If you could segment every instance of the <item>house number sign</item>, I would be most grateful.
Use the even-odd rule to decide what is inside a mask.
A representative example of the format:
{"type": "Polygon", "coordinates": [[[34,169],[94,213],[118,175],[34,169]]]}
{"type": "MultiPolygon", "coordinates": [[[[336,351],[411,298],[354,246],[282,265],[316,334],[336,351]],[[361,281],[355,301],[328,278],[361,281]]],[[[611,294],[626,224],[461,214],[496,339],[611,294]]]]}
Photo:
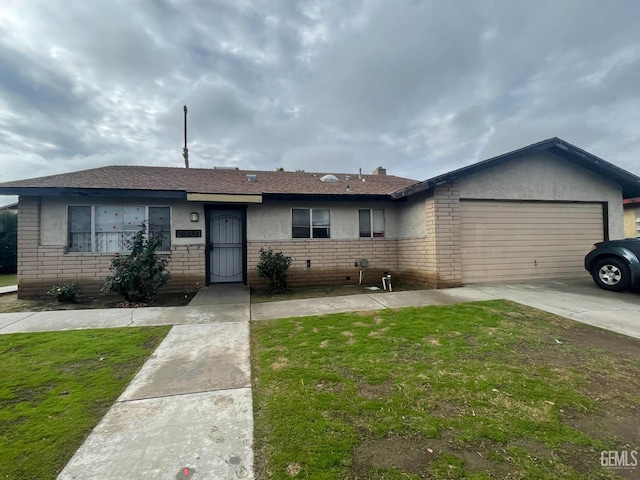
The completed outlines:
{"type": "Polygon", "coordinates": [[[176,238],[201,238],[202,236],[202,230],[176,230],[176,238]]]}

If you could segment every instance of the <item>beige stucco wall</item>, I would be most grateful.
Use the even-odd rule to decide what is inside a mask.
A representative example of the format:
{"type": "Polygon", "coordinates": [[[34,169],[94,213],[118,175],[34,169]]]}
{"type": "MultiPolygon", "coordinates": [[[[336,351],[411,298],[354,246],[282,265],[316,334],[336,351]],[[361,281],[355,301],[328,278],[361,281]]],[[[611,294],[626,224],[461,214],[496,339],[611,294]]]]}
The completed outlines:
{"type": "Polygon", "coordinates": [[[172,245],[204,245],[205,220],[203,207],[201,203],[189,202],[177,200],[169,200],[149,198],[122,199],[116,198],[107,198],[80,200],[72,199],[68,197],[41,197],[41,223],[40,244],[44,246],[66,246],[67,240],[67,206],[72,205],[125,205],[134,206],[138,205],[149,206],[169,206],[171,210],[171,219],[172,245]],[[175,238],[175,229],[201,229],[203,233],[203,238],[175,238]],[[190,212],[199,212],[199,222],[190,222],[190,212]]]}
{"type": "MultiPolygon", "coordinates": [[[[319,202],[297,201],[272,201],[257,205],[249,205],[247,211],[247,241],[270,241],[289,240],[305,242],[310,239],[291,239],[291,209],[296,208],[330,208],[331,240],[359,239],[358,209],[364,208],[385,209],[385,238],[397,238],[398,232],[398,216],[397,205],[390,202],[319,202]]],[[[316,241],[326,241],[326,239],[319,239],[316,241]]]]}
{"type": "Polygon", "coordinates": [[[640,223],[636,223],[636,218],[640,217],[640,206],[628,206],[624,208],[624,213],[623,217],[624,221],[624,234],[625,238],[634,238],[640,236],[640,231],[637,229],[640,228],[640,223]]]}
{"type": "Polygon", "coordinates": [[[425,200],[427,196],[424,192],[409,197],[405,202],[398,202],[396,205],[398,213],[398,227],[397,231],[398,237],[404,239],[424,237],[426,233],[425,216],[425,200]]]}
{"type": "Polygon", "coordinates": [[[549,152],[540,152],[507,162],[459,179],[458,184],[460,198],[479,199],[542,200],[590,201],[608,202],[610,239],[623,238],[623,220],[622,197],[620,186],[549,152]]]}

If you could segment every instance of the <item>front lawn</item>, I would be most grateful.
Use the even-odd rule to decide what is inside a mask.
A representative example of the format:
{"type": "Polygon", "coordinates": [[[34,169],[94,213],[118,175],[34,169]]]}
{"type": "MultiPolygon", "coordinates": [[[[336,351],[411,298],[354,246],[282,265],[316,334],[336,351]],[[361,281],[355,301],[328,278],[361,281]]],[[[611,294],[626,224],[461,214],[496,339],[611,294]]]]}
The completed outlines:
{"type": "Polygon", "coordinates": [[[601,450],[625,451],[640,450],[638,431],[640,420],[640,341],[586,326],[507,301],[490,302],[252,322],[252,346],[255,424],[256,479],[403,479],[514,478],[527,479],[638,478],[640,466],[625,471],[601,467],[601,450]]]}
{"type": "Polygon", "coordinates": [[[0,274],[0,287],[10,286],[15,285],[17,285],[17,274],[0,274]]]}
{"type": "Polygon", "coordinates": [[[142,365],[169,331],[170,327],[136,328],[0,335],[0,479],[54,479],[116,399],[123,391],[142,365]]]}

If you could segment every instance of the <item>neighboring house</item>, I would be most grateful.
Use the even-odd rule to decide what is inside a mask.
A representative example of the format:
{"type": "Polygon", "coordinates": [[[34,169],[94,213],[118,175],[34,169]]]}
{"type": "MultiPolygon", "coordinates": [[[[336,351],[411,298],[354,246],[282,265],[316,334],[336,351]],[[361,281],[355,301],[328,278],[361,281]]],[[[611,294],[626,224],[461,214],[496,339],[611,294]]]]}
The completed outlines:
{"type": "Polygon", "coordinates": [[[583,258],[594,242],[623,236],[622,199],[640,196],[640,178],[559,139],[554,138],[420,182],[389,175],[380,167],[372,175],[204,169],[128,166],[114,166],[0,184],[0,194],[19,195],[19,288],[22,297],[43,295],[53,284],[75,281],[82,284],[84,291],[98,291],[108,273],[113,253],[126,250],[126,242],[145,221],[152,233],[164,235],[163,253],[169,255],[172,278],[167,290],[192,291],[203,285],[233,282],[255,285],[265,283],[258,276],[256,268],[261,248],[271,248],[293,258],[289,273],[291,285],[357,283],[364,258],[367,262],[364,284],[379,284],[382,273],[390,272],[396,280],[439,288],[479,282],[502,282],[583,275],[583,258]]]}
{"type": "Polygon", "coordinates": [[[624,227],[624,234],[625,238],[633,238],[640,237],[640,198],[628,198],[623,200],[624,217],[623,215],[624,227]]]}
{"type": "MultiPolygon", "coordinates": [[[[18,209],[18,203],[11,203],[13,204],[9,204],[2,206],[0,206],[0,214],[4,212],[8,212],[17,215],[18,209]]],[[[3,232],[5,227],[4,223],[4,219],[1,214],[0,216],[0,233],[3,232]]],[[[12,224],[13,228],[15,228],[15,224],[12,224]]]]}
{"type": "Polygon", "coordinates": [[[16,202],[17,203],[13,203],[2,206],[0,206],[0,212],[7,211],[16,214],[18,213],[18,203],[16,202]]]}

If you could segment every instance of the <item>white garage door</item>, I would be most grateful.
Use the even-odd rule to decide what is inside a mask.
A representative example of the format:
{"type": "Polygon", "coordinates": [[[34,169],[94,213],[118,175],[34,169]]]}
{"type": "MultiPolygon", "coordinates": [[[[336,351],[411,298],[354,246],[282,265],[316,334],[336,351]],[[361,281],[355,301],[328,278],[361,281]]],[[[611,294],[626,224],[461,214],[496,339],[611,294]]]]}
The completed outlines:
{"type": "Polygon", "coordinates": [[[516,201],[484,201],[462,200],[460,204],[461,220],[462,283],[502,282],[504,281],[567,277],[584,274],[583,260],[593,243],[604,240],[603,207],[600,203],[524,202],[516,201]]]}

